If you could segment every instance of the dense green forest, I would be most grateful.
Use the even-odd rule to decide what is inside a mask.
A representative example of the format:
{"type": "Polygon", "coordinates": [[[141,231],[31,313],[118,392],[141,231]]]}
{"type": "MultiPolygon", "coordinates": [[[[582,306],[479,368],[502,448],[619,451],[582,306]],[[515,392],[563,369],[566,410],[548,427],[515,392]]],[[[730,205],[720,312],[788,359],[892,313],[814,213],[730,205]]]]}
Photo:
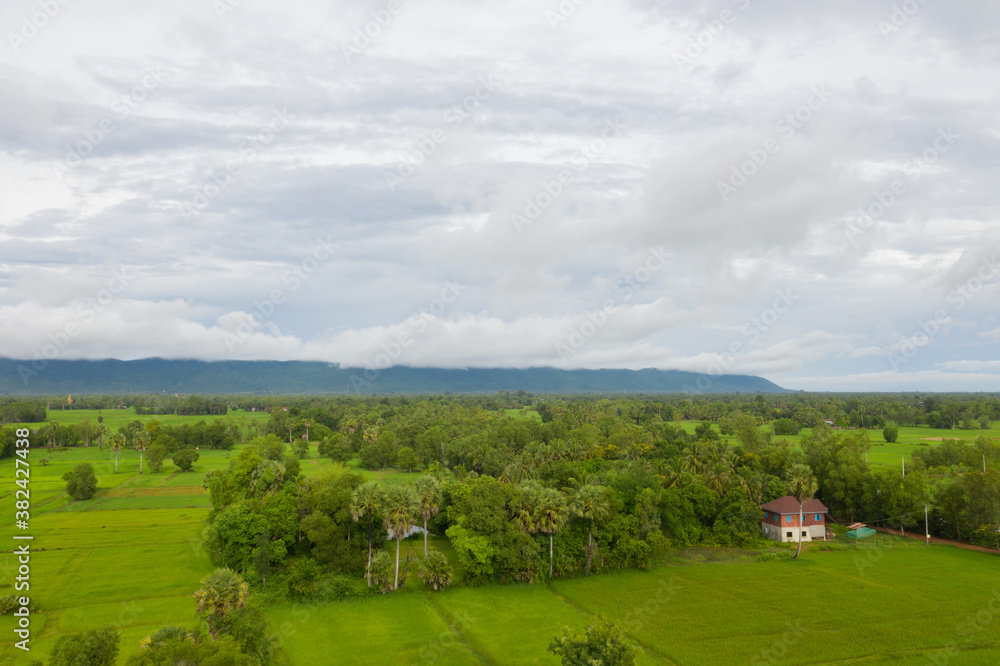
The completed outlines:
{"type": "MultiPolygon", "coordinates": [[[[442,554],[408,537],[421,531],[445,537],[461,566],[463,585],[530,583],[654,565],[672,549],[688,545],[763,548],[760,504],[788,494],[821,499],[837,522],[859,521],[904,529],[923,526],[926,506],[931,534],[989,547],[1000,547],[1000,443],[982,433],[1000,418],[1000,398],[985,395],[805,394],[599,397],[540,396],[522,392],[472,396],[320,397],[231,396],[206,399],[203,404],[225,406],[225,417],[171,426],[155,419],[126,423],[113,432],[91,422],[40,427],[36,435],[47,446],[110,446],[144,451],[151,466],[169,457],[183,460],[203,447],[235,451],[226,468],[210,471],[203,480],[212,504],[203,545],[223,571],[233,572],[264,603],[333,599],[360,594],[390,593],[413,575],[435,590],[450,585],[455,575],[442,554]],[[869,465],[869,452],[896,439],[899,426],[944,427],[955,436],[916,451],[906,471],[869,465]],[[381,482],[370,480],[359,468],[417,471],[416,479],[381,482]],[[301,461],[310,452],[310,440],[330,462],[318,474],[302,475],[301,461]],[[252,411],[267,412],[266,420],[250,418],[252,411]]],[[[148,397],[78,397],[74,405],[148,405],[148,397]]],[[[37,415],[38,401],[6,402],[10,413],[37,415]]],[[[267,646],[247,647],[263,655],[267,646]]]]}

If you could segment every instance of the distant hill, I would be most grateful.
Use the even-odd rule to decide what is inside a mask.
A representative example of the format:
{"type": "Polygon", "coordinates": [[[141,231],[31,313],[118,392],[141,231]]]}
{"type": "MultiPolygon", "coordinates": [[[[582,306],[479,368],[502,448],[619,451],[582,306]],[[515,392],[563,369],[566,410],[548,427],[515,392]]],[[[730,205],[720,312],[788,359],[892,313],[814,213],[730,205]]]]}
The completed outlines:
{"type": "Polygon", "coordinates": [[[41,367],[28,361],[0,359],[0,395],[30,395],[159,393],[196,394],[376,394],[488,393],[523,390],[533,393],[673,393],[700,389],[713,393],[782,392],[786,390],[763,378],[738,375],[724,375],[713,378],[709,387],[698,373],[668,370],[645,369],[636,371],[619,369],[565,370],[550,368],[509,369],[454,369],[393,367],[377,372],[319,362],[165,360],[161,359],[80,361],[53,360],[41,367]]]}

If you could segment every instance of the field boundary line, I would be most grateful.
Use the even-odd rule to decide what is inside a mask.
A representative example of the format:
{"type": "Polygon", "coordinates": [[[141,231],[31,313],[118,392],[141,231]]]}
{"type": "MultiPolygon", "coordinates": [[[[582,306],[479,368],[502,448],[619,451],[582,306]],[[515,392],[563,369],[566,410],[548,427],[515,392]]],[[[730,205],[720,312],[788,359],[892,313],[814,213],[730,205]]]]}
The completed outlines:
{"type": "Polygon", "coordinates": [[[492,666],[497,666],[497,662],[492,659],[486,652],[473,642],[473,640],[461,629],[461,625],[443,608],[437,600],[432,597],[430,593],[421,593],[427,604],[445,623],[452,632],[459,640],[480,662],[492,666]]]}
{"type": "MultiPolygon", "coordinates": [[[[622,628],[625,633],[633,642],[641,647],[648,655],[661,660],[673,666],[680,666],[679,662],[675,661],[672,657],[661,650],[639,639],[630,632],[622,628]]],[[[561,601],[572,608],[576,611],[591,617],[598,615],[584,606],[566,597],[558,592],[548,582],[543,586],[561,601]]]]}

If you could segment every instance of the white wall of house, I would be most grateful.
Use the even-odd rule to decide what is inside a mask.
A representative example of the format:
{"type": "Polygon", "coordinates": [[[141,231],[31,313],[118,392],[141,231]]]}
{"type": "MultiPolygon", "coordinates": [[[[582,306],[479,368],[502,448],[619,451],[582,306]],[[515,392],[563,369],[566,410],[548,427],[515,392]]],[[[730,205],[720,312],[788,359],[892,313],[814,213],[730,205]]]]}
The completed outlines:
{"type": "Polygon", "coordinates": [[[800,539],[804,542],[808,542],[814,540],[824,540],[825,534],[825,525],[813,525],[800,528],[793,526],[785,526],[779,527],[769,523],[761,522],[762,533],[766,537],[776,541],[796,543],[799,539],[797,535],[797,530],[804,533],[800,539]]]}

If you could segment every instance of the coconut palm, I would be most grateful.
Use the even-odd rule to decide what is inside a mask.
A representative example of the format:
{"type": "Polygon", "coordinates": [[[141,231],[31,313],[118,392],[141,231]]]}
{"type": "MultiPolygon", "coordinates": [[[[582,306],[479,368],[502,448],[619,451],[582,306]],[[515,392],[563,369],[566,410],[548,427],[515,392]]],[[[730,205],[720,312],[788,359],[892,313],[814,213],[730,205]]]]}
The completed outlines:
{"type": "Polygon", "coordinates": [[[356,522],[363,516],[367,516],[368,552],[366,571],[366,578],[371,588],[372,529],[372,514],[380,508],[382,496],[382,488],[380,484],[373,481],[369,481],[356,488],[353,492],[350,511],[353,518],[356,522]]]}
{"type": "Polygon", "coordinates": [[[432,476],[424,475],[415,480],[414,487],[417,493],[419,505],[419,516],[423,519],[424,535],[424,558],[428,557],[428,550],[427,521],[439,512],[442,499],[440,482],[432,476]]]}
{"type": "Polygon", "coordinates": [[[585,576],[589,576],[594,549],[592,537],[593,533],[593,526],[595,521],[599,523],[610,514],[610,504],[605,487],[593,485],[585,485],[576,492],[571,506],[574,514],[588,521],[588,546],[585,576]]]}
{"type": "Polygon", "coordinates": [[[125,434],[116,431],[109,439],[109,446],[115,453],[115,473],[118,473],[118,453],[125,447],[126,441],[125,434]]]}
{"type": "Polygon", "coordinates": [[[548,488],[540,491],[537,495],[537,501],[535,515],[535,524],[537,531],[548,534],[550,545],[550,578],[554,575],[553,556],[554,552],[553,543],[554,534],[562,530],[569,518],[569,509],[567,505],[565,496],[556,489],[548,488]]]}
{"type": "Polygon", "coordinates": [[[239,574],[228,568],[218,568],[201,580],[201,588],[193,594],[197,602],[197,613],[204,615],[206,623],[213,638],[217,638],[224,618],[231,612],[245,607],[249,592],[249,587],[239,574]]]}
{"type": "Polygon", "coordinates": [[[819,487],[808,465],[797,464],[791,468],[787,485],[788,492],[799,502],[798,545],[796,554],[793,559],[797,559],[801,551],[803,515],[803,504],[806,499],[811,499],[819,487]]]}
{"type": "Polygon", "coordinates": [[[397,543],[395,566],[395,576],[393,589],[398,589],[400,544],[402,538],[414,527],[420,508],[419,500],[416,492],[412,486],[388,486],[382,493],[381,510],[383,521],[387,530],[397,543]]]}

